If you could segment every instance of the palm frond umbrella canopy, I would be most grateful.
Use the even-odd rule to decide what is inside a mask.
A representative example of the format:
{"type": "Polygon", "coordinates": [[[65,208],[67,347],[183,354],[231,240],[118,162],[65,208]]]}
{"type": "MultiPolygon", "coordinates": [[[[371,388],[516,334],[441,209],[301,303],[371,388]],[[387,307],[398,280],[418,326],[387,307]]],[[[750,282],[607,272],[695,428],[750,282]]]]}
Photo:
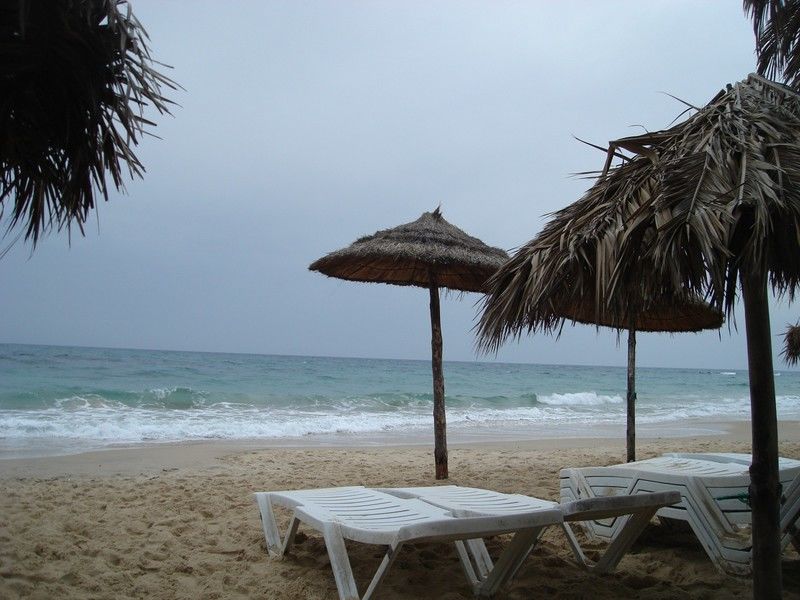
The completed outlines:
{"type": "Polygon", "coordinates": [[[604,173],[589,192],[632,207],[630,214],[619,226],[614,259],[607,270],[598,274],[598,292],[613,312],[625,304],[633,282],[638,281],[640,299],[659,299],[665,289],[684,290],[731,314],[740,286],[745,315],[751,401],[752,451],[750,502],[752,507],[754,596],[758,598],[780,598],[781,588],[777,422],[767,288],[792,299],[800,282],[800,96],[790,88],[752,74],[744,81],[728,86],[686,120],[664,131],[620,139],[610,144],[604,173]],[[621,157],[621,164],[611,167],[615,157],[621,157]]]}
{"type": "Polygon", "coordinates": [[[97,206],[96,189],[107,201],[109,186],[122,189],[125,175],[141,176],[144,168],[132,149],[154,124],[142,115],[146,106],[168,114],[170,101],[162,94],[163,88],[174,89],[179,86],[157,70],[158,63],[151,58],[146,33],[125,0],[6,0],[0,4],[0,140],[0,216],[8,215],[8,230],[17,226],[34,245],[47,230],[77,225],[81,232],[91,210],[97,206]]]}
{"type": "Polygon", "coordinates": [[[487,245],[446,221],[438,208],[431,213],[427,212],[415,221],[360,238],[346,248],[330,253],[311,264],[308,268],[329,276],[358,282],[376,282],[428,288],[430,295],[430,307],[432,334],[433,408],[435,439],[434,457],[436,479],[448,478],[444,384],[442,365],[442,342],[440,318],[439,287],[464,292],[483,292],[486,280],[509,258],[505,251],[487,245]]]}
{"type": "Polygon", "coordinates": [[[800,325],[797,325],[788,327],[784,337],[785,346],[782,354],[789,365],[796,365],[800,360],[800,325]]]}
{"type": "Polygon", "coordinates": [[[800,27],[800,0],[743,0],[744,10],[752,20],[756,39],[756,49],[758,57],[758,73],[774,79],[782,78],[784,82],[796,89],[800,89],[800,27]]]}
{"type": "Polygon", "coordinates": [[[660,298],[641,299],[637,280],[631,281],[632,289],[616,303],[608,303],[602,292],[602,282],[613,269],[623,224],[637,208],[620,202],[613,197],[594,194],[591,189],[581,200],[558,212],[535,239],[521,247],[507,263],[489,280],[478,327],[479,345],[488,351],[496,351],[507,338],[540,331],[559,334],[566,320],[628,331],[627,421],[626,452],[628,462],[635,460],[635,352],[637,331],[660,332],[695,332],[707,329],[719,329],[724,315],[704,302],[681,291],[665,287],[660,298]]]}

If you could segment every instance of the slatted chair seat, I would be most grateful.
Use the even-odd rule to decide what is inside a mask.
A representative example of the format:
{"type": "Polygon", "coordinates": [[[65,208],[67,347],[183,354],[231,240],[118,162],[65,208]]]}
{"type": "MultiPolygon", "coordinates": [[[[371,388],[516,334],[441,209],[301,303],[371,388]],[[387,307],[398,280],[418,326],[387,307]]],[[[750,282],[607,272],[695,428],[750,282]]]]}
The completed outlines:
{"type": "MultiPolygon", "coordinates": [[[[264,533],[270,553],[279,557],[289,552],[300,523],[319,531],[324,537],[339,596],[343,600],[357,600],[359,596],[344,540],[387,546],[382,561],[363,596],[365,600],[373,597],[403,545],[408,542],[429,541],[454,542],[463,569],[477,596],[492,597],[513,575],[544,528],[562,522],[562,513],[558,508],[548,507],[496,516],[456,517],[449,511],[417,499],[403,499],[381,491],[354,486],[337,488],[256,493],[255,498],[260,510],[264,533]],[[485,571],[481,564],[477,573],[464,542],[468,539],[471,547],[483,546],[481,538],[511,532],[514,536],[490,571],[485,571]],[[282,539],[274,514],[274,506],[290,509],[292,514],[288,529],[282,539]]],[[[484,546],[480,551],[481,555],[489,556],[484,546]]]]}
{"type": "MultiPolygon", "coordinates": [[[[519,494],[507,494],[485,489],[455,486],[441,486],[401,488],[387,488],[382,490],[404,498],[416,498],[450,511],[456,516],[498,516],[537,510],[557,508],[563,516],[563,522],[557,524],[563,529],[575,557],[580,566],[603,573],[613,570],[659,509],[679,501],[681,497],[675,492],[664,492],[634,496],[621,496],[574,501],[563,504],[519,494]],[[597,562],[590,560],[586,555],[568,523],[610,517],[618,518],[623,531],[609,546],[597,562]]],[[[490,572],[492,564],[483,544],[467,544],[475,562],[490,572]]]]}

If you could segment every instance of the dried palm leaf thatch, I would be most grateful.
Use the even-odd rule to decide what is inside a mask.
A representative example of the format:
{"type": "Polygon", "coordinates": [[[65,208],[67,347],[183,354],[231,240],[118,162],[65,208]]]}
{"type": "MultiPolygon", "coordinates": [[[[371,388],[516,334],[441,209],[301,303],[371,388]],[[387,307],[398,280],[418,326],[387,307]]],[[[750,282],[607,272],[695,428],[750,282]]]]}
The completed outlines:
{"type": "MultiPolygon", "coordinates": [[[[653,276],[653,266],[643,258],[626,275],[624,293],[609,295],[605,292],[614,279],[621,248],[626,240],[626,225],[639,219],[646,213],[651,187],[649,161],[641,160],[627,164],[625,173],[616,168],[611,170],[604,181],[608,187],[593,186],[580,200],[557,212],[535,239],[521,247],[507,263],[489,280],[478,327],[478,346],[486,351],[496,351],[507,338],[538,331],[558,333],[566,320],[621,329],[675,332],[720,328],[723,314],[678,286],[672,286],[667,277],[660,287],[649,285],[658,295],[644,296],[644,280],[653,276]],[[637,189],[641,193],[629,195],[631,189],[637,189]]],[[[637,242],[641,247],[646,240],[641,238],[637,242]]]]}
{"type": "Polygon", "coordinates": [[[487,279],[499,268],[508,257],[505,251],[487,245],[446,221],[438,208],[431,213],[426,212],[417,220],[391,229],[381,230],[370,236],[362,237],[346,248],[329,254],[311,264],[308,268],[333,277],[362,282],[377,282],[424,287],[429,289],[430,298],[433,398],[435,475],[437,479],[446,479],[448,475],[444,379],[442,360],[442,340],[440,316],[439,287],[465,292],[483,290],[487,279]]]}
{"type": "Polygon", "coordinates": [[[727,87],[686,120],[664,131],[620,139],[610,144],[605,169],[587,194],[617,203],[628,216],[610,229],[604,242],[617,244],[596,270],[595,298],[613,312],[624,304],[638,284],[638,304],[645,308],[676,290],[705,300],[731,314],[740,286],[746,321],[752,429],[751,501],[753,520],[753,593],[755,598],[780,597],[781,585],[777,426],[767,286],[793,300],[800,278],[800,96],[789,87],[752,74],[746,80],[727,87]],[[616,157],[622,157],[622,164],[610,167],[616,157]]]}
{"type": "Polygon", "coordinates": [[[744,11],[752,18],[756,40],[756,50],[758,58],[758,72],[772,79],[781,79],[795,89],[800,89],[800,0],[744,0],[744,11]]]}
{"type": "Polygon", "coordinates": [[[785,347],[782,353],[788,365],[796,365],[800,360],[800,324],[792,326],[789,326],[784,336],[785,347]]]}
{"type": "MultiPolygon", "coordinates": [[[[628,330],[627,424],[626,451],[628,461],[635,461],[635,361],[636,331],[698,331],[722,326],[722,313],[679,289],[664,286],[660,298],[643,298],[640,284],[643,278],[651,276],[652,268],[644,259],[637,266],[640,276],[629,279],[626,293],[610,297],[603,295],[604,286],[611,278],[623,240],[625,224],[638,216],[642,204],[620,202],[614,194],[594,194],[593,189],[577,202],[558,212],[535,239],[524,246],[490,279],[478,327],[478,346],[487,351],[497,351],[507,337],[540,330],[559,333],[566,320],[628,330]]],[[[618,193],[643,178],[642,185],[647,185],[646,163],[642,162],[623,177],[618,171],[610,175],[614,182],[613,190],[618,193]]]]}
{"type": "Polygon", "coordinates": [[[95,187],[108,200],[107,175],[115,188],[122,189],[125,169],[130,176],[141,176],[144,168],[132,149],[153,123],[143,116],[146,107],[168,114],[169,102],[162,94],[162,87],[176,89],[176,84],[156,70],[147,45],[147,35],[125,0],[3,0],[0,4],[0,200],[0,217],[8,217],[8,230],[20,226],[34,246],[44,232],[76,225],[82,231],[89,212],[96,206],[95,187]]]}
{"type": "Polygon", "coordinates": [[[610,145],[609,159],[623,149],[636,155],[598,180],[589,194],[612,198],[630,208],[631,216],[616,232],[620,243],[613,265],[606,266],[610,275],[599,283],[608,298],[630,288],[631,281],[640,280],[643,301],[658,299],[666,286],[711,299],[712,304],[731,313],[742,273],[768,272],[773,290],[792,299],[800,281],[800,96],[788,87],[751,74],[746,80],[726,88],[689,119],[665,131],[617,140],[610,145]],[[654,270],[642,279],[642,264],[654,270]]]}
{"type": "Polygon", "coordinates": [[[720,328],[725,320],[721,311],[715,310],[706,303],[699,300],[686,298],[678,301],[655,303],[635,314],[632,312],[627,321],[614,320],[608,313],[596,314],[588,304],[575,304],[567,306],[554,303],[559,313],[564,315],[564,319],[583,324],[608,327],[619,330],[632,329],[641,332],[660,332],[664,333],[693,332],[720,328]]]}
{"type": "Polygon", "coordinates": [[[432,212],[425,213],[415,221],[360,238],[346,248],[330,253],[311,264],[308,268],[330,276],[353,281],[376,282],[424,287],[437,286],[465,292],[483,291],[486,280],[509,258],[505,251],[487,245],[446,221],[438,208],[432,212]]]}

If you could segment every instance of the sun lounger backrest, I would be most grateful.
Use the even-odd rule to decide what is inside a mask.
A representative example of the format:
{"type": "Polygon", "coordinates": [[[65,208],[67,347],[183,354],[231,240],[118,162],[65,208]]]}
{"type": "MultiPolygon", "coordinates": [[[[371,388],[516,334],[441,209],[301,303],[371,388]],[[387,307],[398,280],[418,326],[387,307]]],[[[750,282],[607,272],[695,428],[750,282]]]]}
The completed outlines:
{"type": "MultiPolygon", "coordinates": [[[[689,458],[724,463],[734,463],[750,467],[752,460],[752,455],[743,453],[666,453],[662,456],[682,458],[689,458]]],[[[796,469],[800,469],[800,460],[792,459],[783,457],[779,457],[779,470],[796,469]]]]}
{"type": "Polygon", "coordinates": [[[460,516],[475,516],[513,514],[529,511],[535,511],[560,508],[558,503],[524,495],[499,493],[491,490],[448,485],[450,486],[438,486],[407,488],[385,488],[386,492],[403,498],[420,498],[429,503],[448,509],[454,514],[460,516]]]}
{"type": "MultiPolygon", "coordinates": [[[[383,491],[405,498],[417,498],[449,510],[455,515],[489,515],[506,519],[531,511],[535,514],[552,514],[557,517],[578,562],[587,568],[605,572],[613,570],[657,510],[666,505],[678,502],[681,496],[676,492],[595,498],[560,504],[530,496],[503,493],[484,489],[454,486],[443,486],[400,488],[387,488],[383,491]],[[621,517],[620,521],[624,534],[610,545],[599,560],[595,561],[586,556],[579,542],[566,521],[580,521],[606,517],[621,517]]],[[[477,564],[484,563],[491,566],[491,559],[479,550],[475,557],[477,564]]]]}

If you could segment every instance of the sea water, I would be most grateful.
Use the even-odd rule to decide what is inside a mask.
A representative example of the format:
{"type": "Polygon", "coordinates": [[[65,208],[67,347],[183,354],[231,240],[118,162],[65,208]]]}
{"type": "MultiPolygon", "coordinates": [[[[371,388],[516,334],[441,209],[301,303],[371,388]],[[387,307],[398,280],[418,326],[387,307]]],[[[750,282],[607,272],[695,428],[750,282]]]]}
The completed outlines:
{"type": "MultiPolygon", "coordinates": [[[[432,389],[430,361],[206,353],[18,345],[0,345],[0,457],[72,453],[111,445],[220,439],[308,443],[316,440],[350,444],[432,438],[432,389]]],[[[581,437],[624,432],[626,377],[625,368],[473,362],[444,363],[448,434],[457,440],[477,435],[489,439],[540,437],[581,437]]],[[[750,419],[747,371],[732,370],[638,368],[637,373],[637,428],[641,432],[654,425],[669,435],[687,435],[708,431],[709,423],[750,419]]],[[[775,373],[779,419],[800,419],[800,371],[775,373]]]]}

